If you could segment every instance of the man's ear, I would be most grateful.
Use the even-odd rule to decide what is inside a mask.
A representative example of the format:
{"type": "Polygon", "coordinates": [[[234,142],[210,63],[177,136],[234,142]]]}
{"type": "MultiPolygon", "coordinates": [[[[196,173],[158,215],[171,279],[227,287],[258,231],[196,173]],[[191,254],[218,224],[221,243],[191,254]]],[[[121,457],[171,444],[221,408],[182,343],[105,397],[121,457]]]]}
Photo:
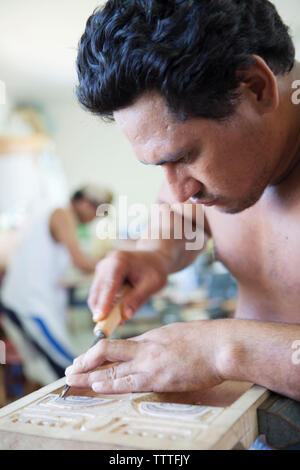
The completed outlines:
{"type": "Polygon", "coordinates": [[[255,62],[246,69],[238,70],[237,75],[241,80],[240,87],[249,97],[253,102],[258,111],[262,114],[274,111],[279,107],[279,92],[276,77],[264,60],[259,56],[253,55],[255,62]]]}

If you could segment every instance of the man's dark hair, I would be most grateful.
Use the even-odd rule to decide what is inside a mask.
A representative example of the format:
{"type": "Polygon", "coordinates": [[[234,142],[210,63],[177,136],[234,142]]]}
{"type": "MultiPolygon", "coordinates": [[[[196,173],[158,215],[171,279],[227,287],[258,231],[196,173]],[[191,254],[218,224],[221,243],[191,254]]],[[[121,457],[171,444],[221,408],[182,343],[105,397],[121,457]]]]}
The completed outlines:
{"type": "Polygon", "coordinates": [[[72,194],[71,199],[72,202],[78,201],[86,198],[85,193],[84,195],[84,190],[82,189],[78,189],[80,190],[77,190],[72,194]]]}
{"type": "Polygon", "coordinates": [[[76,95],[84,107],[102,117],[112,119],[113,112],[132,105],[143,93],[156,90],[165,98],[169,108],[176,119],[181,120],[197,117],[224,119],[233,114],[239,101],[237,89],[242,80],[236,70],[243,70],[255,62],[254,54],[263,58],[275,75],[288,73],[294,65],[295,51],[287,26],[283,22],[272,3],[267,0],[109,0],[103,8],[97,9],[87,22],[86,29],[80,41],[77,62],[79,82],[76,95]]]}

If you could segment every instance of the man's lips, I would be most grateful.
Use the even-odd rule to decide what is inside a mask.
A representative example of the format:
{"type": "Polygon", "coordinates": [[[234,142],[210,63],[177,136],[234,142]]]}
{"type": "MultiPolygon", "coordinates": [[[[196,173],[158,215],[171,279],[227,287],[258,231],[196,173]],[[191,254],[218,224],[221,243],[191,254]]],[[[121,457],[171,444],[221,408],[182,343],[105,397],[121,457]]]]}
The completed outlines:
{"type": "Polygon", "coordinates": [[[216,204],[216,200],[212,201],[204,202],[199,202],[202,204],[206,206],[212,206],[216,204]]]}
{"type": "Polygon", "coordinates": [[[190,199],[192,203],[197,204],[201,204],[207,206],[211,206],[215,205],[216,201],[216,199],[212,200],[202,200],[196,197],[191,197],[190,199]]]}

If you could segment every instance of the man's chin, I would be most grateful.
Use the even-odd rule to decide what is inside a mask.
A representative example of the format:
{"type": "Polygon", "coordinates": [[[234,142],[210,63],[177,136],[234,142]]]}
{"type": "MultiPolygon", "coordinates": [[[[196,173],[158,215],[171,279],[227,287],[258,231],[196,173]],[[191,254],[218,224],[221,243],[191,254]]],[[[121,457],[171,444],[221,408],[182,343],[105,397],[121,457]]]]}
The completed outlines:
{"type": "Polygon", "coordinates": [[[230,208],[216,207],[217,210],[222,213],[226,214],[230,214],[232,215],[237,214],[242,212],[247,209],[242,209],[235,207],[237,208],[230,208]]]}
{"type": "Polygon", "coordinates": [[[226,203],[228,204],[222,203],[217,203],[214,207],[220,212],[226,214],[232,214],[232,215],[240,213],[248,209],[256,204],[260,198],[254,198],[251,200],[243,201],[232,203],[226,203]]]}

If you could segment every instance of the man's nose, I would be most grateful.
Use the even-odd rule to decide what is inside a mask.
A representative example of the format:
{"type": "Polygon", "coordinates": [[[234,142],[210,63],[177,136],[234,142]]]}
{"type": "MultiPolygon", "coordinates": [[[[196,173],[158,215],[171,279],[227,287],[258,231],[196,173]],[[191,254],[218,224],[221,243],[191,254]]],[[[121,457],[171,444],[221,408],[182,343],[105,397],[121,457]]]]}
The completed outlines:
{"type": "Polygon", "coordinates": [[[178,202],[182,203],[186,201],[197,193],[202,190],[203,186],[202,184],[191,176],[182,171],[176,170],[172,165],[166,164],[163,168],[165,173],[168,184],[172,193],[178,202]]]}

